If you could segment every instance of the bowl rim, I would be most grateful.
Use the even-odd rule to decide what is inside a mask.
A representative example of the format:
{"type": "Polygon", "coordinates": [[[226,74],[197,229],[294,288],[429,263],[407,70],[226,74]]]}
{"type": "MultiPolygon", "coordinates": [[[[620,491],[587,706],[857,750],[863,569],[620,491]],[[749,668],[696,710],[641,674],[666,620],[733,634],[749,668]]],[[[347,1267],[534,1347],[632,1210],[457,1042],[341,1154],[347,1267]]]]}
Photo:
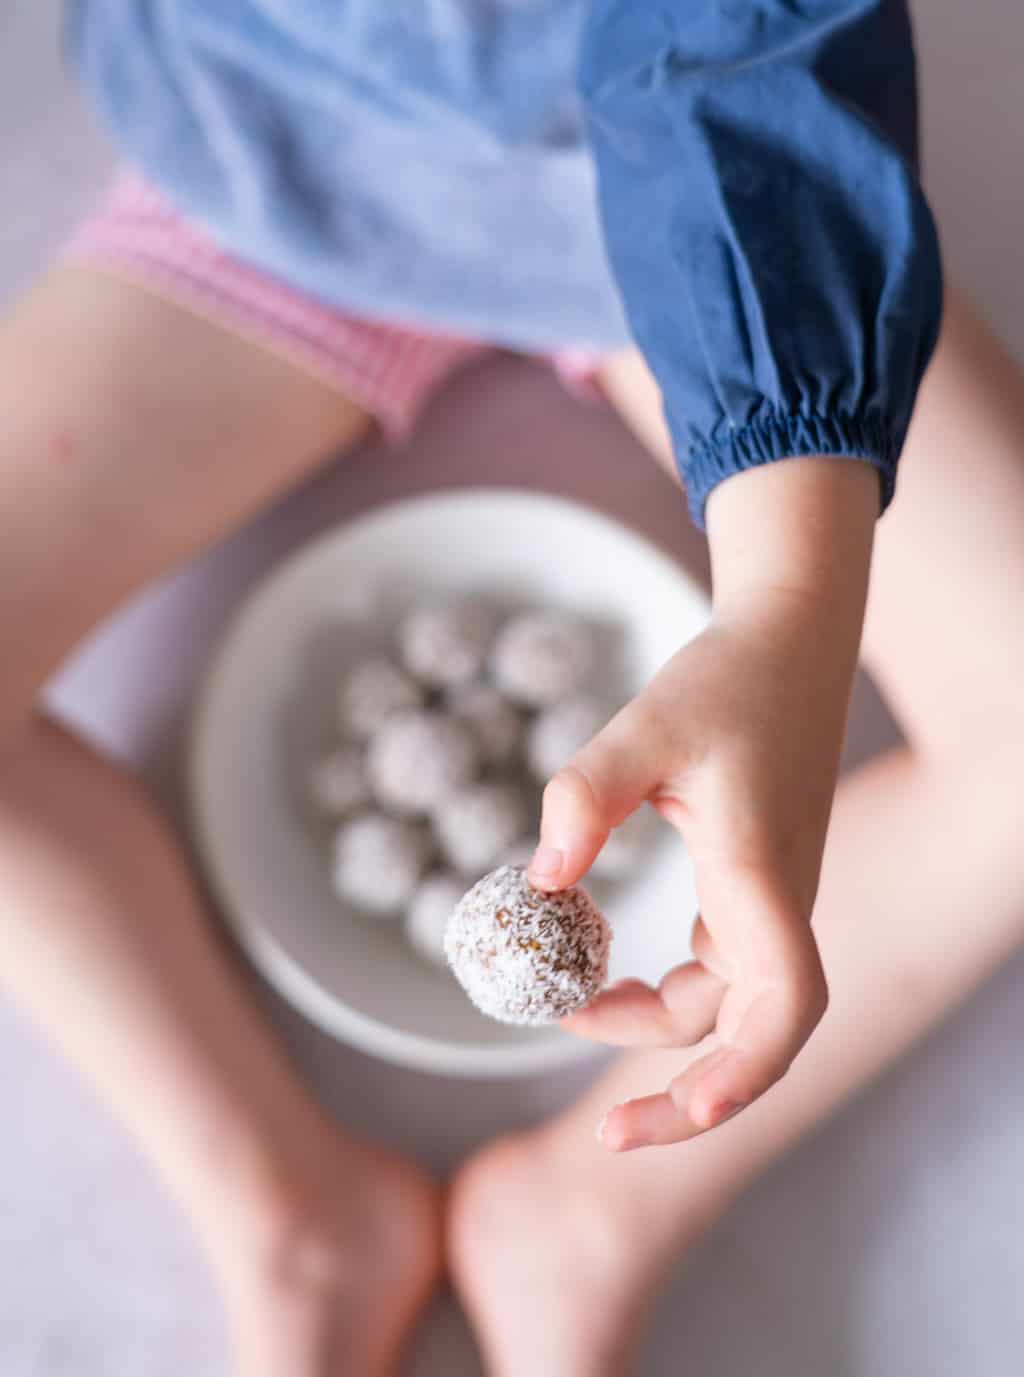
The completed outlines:
{"type": "Polygon", "coordinates": [[[272,585],[305,562],[312,563],[345,532],[411,508],[488,501],[515,501],[573,511],[630,537],[645,547],[647,554],[679,578],[699,587],[683,567],[644,534],[579,500],[527,489],[482,486],[447,488],[377,505],[333,525],[279,559],[253,583],[230,613],[201,674],[186,728],[186,791],[191,837],[204,881],[215,902],[214,918],[226,929],[259,974],[296,1009],[321,1030],[366,1053],[409,1068],[455,1077],[517,1077],[568,1068],[591,1059],[608,1049],[553,1027],[548,1035],[519,1044],[458,1042],[402,1030],[354,1009],[337,996],[329,993],[303,965],[290,956],[251,910],[232,896],[232,884],[219,865],[208,819],[203,773],[214,698],[228,667],[228,649],[244,621],[251,617],[272,585]]]}

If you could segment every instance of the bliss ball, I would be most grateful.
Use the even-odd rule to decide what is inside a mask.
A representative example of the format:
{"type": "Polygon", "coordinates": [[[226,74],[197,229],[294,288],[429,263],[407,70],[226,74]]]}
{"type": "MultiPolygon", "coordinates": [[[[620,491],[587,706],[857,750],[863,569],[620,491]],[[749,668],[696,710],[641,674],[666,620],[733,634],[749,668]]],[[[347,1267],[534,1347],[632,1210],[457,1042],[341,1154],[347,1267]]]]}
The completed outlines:
{"type": "Polygon", "coordinates": [[[308,776],[308,794],[311,802],[318,811],[326,816],[340,818],[366,806],[370,801],[370,792],[362,750],[354,746],[344,745],[331,751],[313,763],[308,776]]]}
{"type": "Polygon", "coordinates": [[[454,975],[478,1010],[501,1022],[538,1026],[555,1022],[585,1005],[602,987],[606,980],[611,936],[609,924],[584,890],[576,887],[550,895],[531,888],[522,869],[505,866],[489,874],[471,888],[455,908],[445,934],[445,951],[454,975]]]}
{"type": "Polygon", "coordinates": [[[585,695],[578,695],[551,706],[539,714],[530,725],[526,741],[526,758],[531,772],[541,781],[548,780],[600,731],[609,718],[607,712],[597,700],[585,695]]]}
{"type": "Polygon", "coordinates": [[[449,706],[452,717],[469,727],[476,739],[482,761],[487,766],[500,767],[509,763],[516,755],[523,733],[523,720],[514,705],[492,686],[484,683],[474,683],[459,688],[449,696],[449,706]]]}
{"type": "Polygon", "coordinates": [[[494,614],[478,600],[465,599],[455,602],[433,604],[419,608],[408,615],[399,630],[399,643],[402,659],[407,669],[423,683],[437,689],[467,682],[477,676],[483,666],[494,631],[494,614]]]}
{"type": "Polygon", "coordinates": [[[444,936],[449,919],[465,890],[465,881],[450,871],[435,871],[425,877],[413,896],[404,916],[404,931],[409,944],[417,954],[430,963],[443,966],[446,962],[444,936]]]}
{"type": "Polygon", "coordinates": [[[339,718],[342,731],[356,739],[366,740],[379,730],[390,717],[399,712],[412,710],[420,706],[423,698],[422,691],[412,678],[386,657],[376,657],[364,661],[355,667],[343,682],[339,699],[339,718]]]}
{"type": "Polygon", "coordinates": [[[410,822],[370,813],[342,824],[334,836],[331,873],[334,890],[338,897],[374,916],[385,918],[399,913],[409,902],[430,859],[432,848],[430,838],[425,829],[410,822]]]}
{"type": "Polygon", "coordinates": [[[528,823],[528,814],[523,794],[514,784],[498,781],[475,784],[452,793],[437,810],[434,816],[435,831],[443,853],[453,869],[467,874],[480,873],[492,865],[523,833],[528,823]]]}
{"type": "Polygon", "coordinates": [[[656,816],[651,808],[643,807],[629,817],[611,832],[601,851],[595,859],[589,872],[598,878],[618,879],[628,874],[641,860],[644,853],[651,845],[656,824],[656,816]]]}
{"type": "Polygon", "coordinates": [[[579,619],[559,613],[530,612],[512,618],[501,629],[491,654],[491,670],[497,686],[515,701],[531,707],[547,706],[576,692],[588,673],[593,661],[594,649],[590,632],[579,619]]]}
{"type": "Polygon", "coordinates": [[[475,777],[479,766],[479,754],[474,736],[466,726],[437,711],[402,712],[388,719],[370,741],[366,766],[374,793],[380,805],[401,814],[424,815],[435,809],[452,793],[475,777]]]}

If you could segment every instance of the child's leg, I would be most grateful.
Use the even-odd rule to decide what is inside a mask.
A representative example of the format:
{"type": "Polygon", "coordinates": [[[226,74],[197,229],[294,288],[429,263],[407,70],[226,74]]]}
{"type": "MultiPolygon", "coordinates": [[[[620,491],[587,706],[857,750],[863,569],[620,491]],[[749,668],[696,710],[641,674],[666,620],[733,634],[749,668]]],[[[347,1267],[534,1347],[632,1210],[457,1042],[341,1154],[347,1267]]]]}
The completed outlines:
{"type": "MultiPolygon", "coordinates": [[[[489,1377],[623,1377],[638,1323],[668,1264],[760,1170],[964,999],[1024,940],[1024,869],[1020,866],[1019,783],[1024,767],[1024,710],[1018,698],[1024,659],[1024,376],[952,292],[942,342],[926,381],[903,464],[899,498],[880,526],[865,644],[868,660],[900,714],[909,743],[844,780],[837,795],[815,921],[832,996],[825,1019],[780,1085],[733,1121],[687,1145],[614,1156],[596,1145],[593,1127],[609,1105],[659,1088],[689,1054],[660,1052],[621,1060],[574,1108],[541,1131],[485,1151],[467,1170],[455,1197],[451,1237],[456,1276],[490,1359],[489,1377]]],[[[641,434],[658,430],[649,413],[633,419],[641,434]]],[[[619,386],[620,400],[641,395],[619,386]]]]}
{"type": "Polygon", "coordinates": [[[225,1291],[244,1377],[382,1377],[437,1272],[437,1195],[415,1168],[342,1136],[302,1089],[205,917],[180,850],[137,787],[31,709],[40,682],[77,638],[128,592],[227,530],[365,429],[367,419],[339,396],[268,354],[142,291],[89,271],[56,271],[22,305],[0,335],[0,947],[0,980],[77,1064],[131,1129],[195,1224],[225,1291]]]}

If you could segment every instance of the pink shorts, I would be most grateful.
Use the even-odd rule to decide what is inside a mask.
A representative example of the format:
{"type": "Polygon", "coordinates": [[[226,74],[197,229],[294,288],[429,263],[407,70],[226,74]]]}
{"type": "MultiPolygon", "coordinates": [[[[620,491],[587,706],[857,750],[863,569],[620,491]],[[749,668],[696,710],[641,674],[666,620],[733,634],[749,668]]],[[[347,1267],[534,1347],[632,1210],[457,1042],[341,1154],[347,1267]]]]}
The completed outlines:
{"type": "MultiPolygon", "coordinates": [[[[62,258],[103,268],[133,281],[278,354],[333,387],[374,416],[389,439],[402,439],[409,433],[429,399],[459,367],[493,347],[481,341],[363,319],[326,304],[229,255],[170,207],[160,192],[132,170],[120,171],[104,200],[66,244],[62,258]]],[[[600,356],[584,350],[566,350],[544,357],[575,394],[593,398],[600,395],[596,380],[600,356]]]]}

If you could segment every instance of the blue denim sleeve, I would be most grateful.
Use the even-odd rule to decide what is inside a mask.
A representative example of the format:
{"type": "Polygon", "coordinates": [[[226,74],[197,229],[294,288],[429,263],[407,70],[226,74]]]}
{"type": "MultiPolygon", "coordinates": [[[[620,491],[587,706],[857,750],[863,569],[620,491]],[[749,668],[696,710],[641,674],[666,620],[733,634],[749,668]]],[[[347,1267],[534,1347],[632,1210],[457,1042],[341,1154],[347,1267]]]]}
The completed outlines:
{"type": "Polygon", "coordinates": [[[937,339],[943,292],[936,230],[917,177],[917,96],[912,34],[904,0],[594,0],[582,52],[581,85],[596,162],[606,245],[634,336],[659,382],[679,467],[697,524],[702,524],[706,499],[718,482],[742,470],[793,455],[828,454],[861,458],[878,468],[882,509],[893,496],[896,468],[920,380],[937,339]]]}

